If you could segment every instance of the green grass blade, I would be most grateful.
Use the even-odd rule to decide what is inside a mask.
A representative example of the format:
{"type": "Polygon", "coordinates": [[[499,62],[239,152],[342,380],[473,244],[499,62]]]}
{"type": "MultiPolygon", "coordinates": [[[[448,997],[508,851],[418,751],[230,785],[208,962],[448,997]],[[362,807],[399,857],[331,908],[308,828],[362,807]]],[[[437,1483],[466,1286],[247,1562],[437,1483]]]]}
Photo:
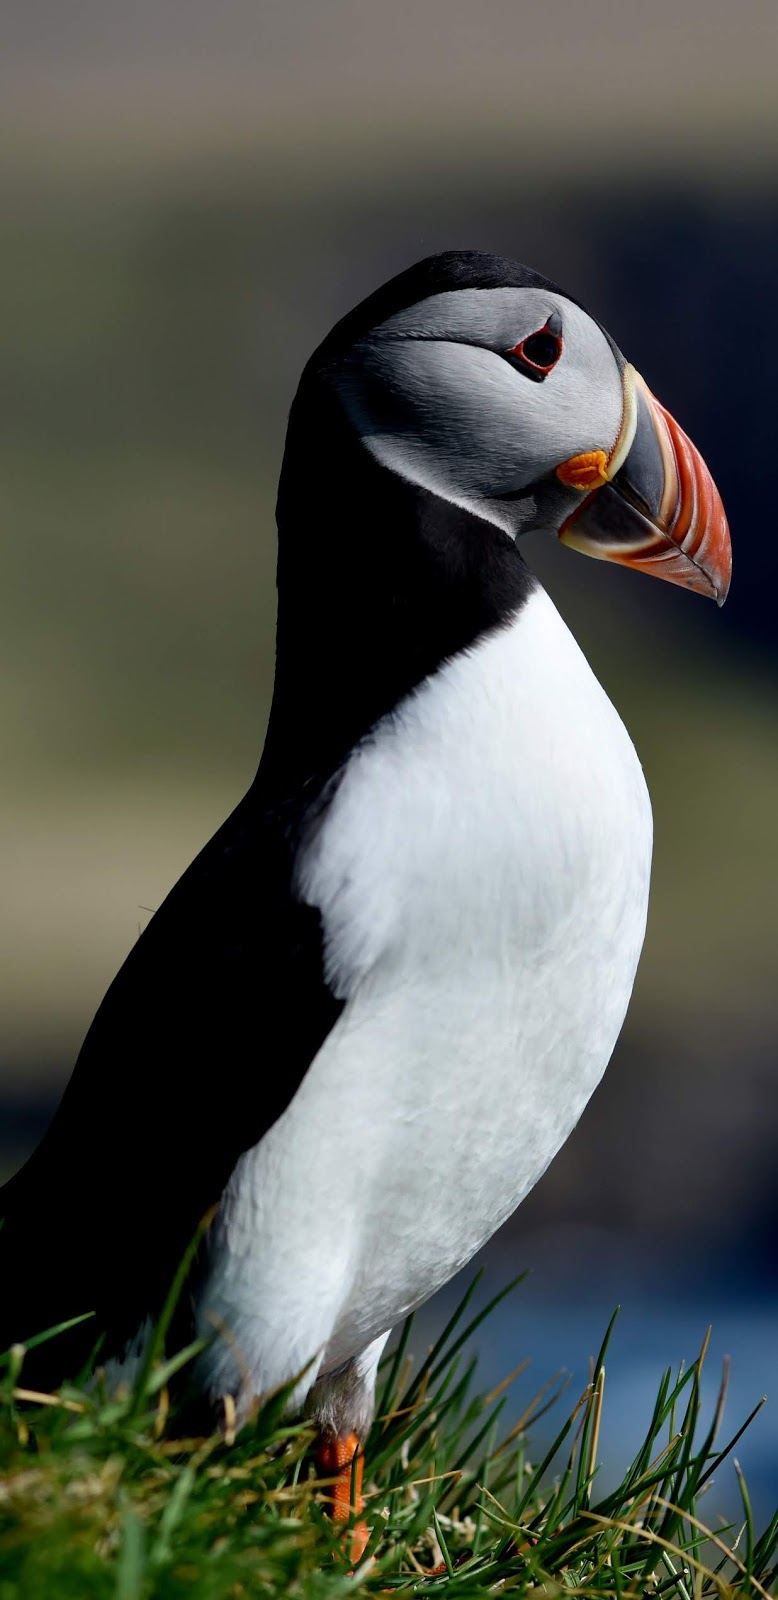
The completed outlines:
{"type": "Polygon", "coordinates": [[[22,1346],[13,1346],[0,1355],[0,1368],[8,1365],[12,1359],[14,1351],[18,1348],[22,1348],[26,1352],[35,1349],[87,1320],[94,1317],[95,1312],[89,1311],[55,1325],[40,1333],[25,1340],[22,1346]]]}

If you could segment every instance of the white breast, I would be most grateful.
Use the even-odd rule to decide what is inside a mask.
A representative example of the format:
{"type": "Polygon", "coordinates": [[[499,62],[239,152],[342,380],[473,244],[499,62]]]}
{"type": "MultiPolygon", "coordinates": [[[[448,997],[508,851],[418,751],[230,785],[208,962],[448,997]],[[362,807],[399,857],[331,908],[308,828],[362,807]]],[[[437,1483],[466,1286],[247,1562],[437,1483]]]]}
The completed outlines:
{"type": "MultiPolygon", "coordinates": [[[[326,818],[303,852],[298,891],[323,914],[328,978],[347,1006],[283,1116],[235,1169],[216,1226],[213,1275],[203,1302],[229,1324],[259,1391],[286,1380],[319,1351],[312,1373],[346,1360],[427,1297],[467,1261],[534,1185],[575,1124],[607,1064],[628,1004],[645,929],[652,836],[650,805],[639,762],[625,729],[548,597],[538,589],[512,624],[446,665],[381,725],[353,755],[326,818]]],[[[226,1379],[226,1347],[213,1357],[213,1386],[226,1379]]]]}

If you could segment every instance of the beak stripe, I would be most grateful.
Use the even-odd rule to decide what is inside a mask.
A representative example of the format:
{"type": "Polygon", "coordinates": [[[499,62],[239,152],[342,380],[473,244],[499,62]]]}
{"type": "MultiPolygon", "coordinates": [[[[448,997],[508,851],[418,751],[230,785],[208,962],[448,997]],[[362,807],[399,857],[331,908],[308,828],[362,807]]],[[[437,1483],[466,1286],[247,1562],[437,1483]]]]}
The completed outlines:
{"type": "Polygon", "coordinates": [[[621,426],[618,435],[608,458],[607,475],[609,479],[613,478],[625,461],[634,440],[637,427],[638,413],[636,390],[636,382],[639,376],[631,364],[626,364],[622,377],[623,391],[623,406],[621,426]]]}
{"type": "Polygon", "coordinates": [[[685,433],[661,404],[651,395],[652,404],[667,431],[672,454],[676,467],[677,496],[673,512],[667,520],[667,528],[673,540],[685,554],[704,570],[713,553],[716,523],[715,511],[718,495],[707,467],[702,459],[694,449],[685,433]]]}

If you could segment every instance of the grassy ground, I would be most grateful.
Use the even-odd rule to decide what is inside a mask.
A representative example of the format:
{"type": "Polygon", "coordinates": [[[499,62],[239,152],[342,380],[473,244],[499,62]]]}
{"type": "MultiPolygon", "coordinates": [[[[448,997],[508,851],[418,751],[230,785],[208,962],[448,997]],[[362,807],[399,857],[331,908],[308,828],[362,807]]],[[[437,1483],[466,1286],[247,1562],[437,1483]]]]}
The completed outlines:
{"type": "Polygon", "coordinates": [[[607,1395],[603,1346],[588,1383],[543,1461],[527,1453],[531,1425],[560,1395],[554,1384],[541,1393],[506,1437],[499,1420],[513,1376],[488,1396],[474,1389],[474,1363],[465,1364],[464,1346],[491,1306],[468,1322],[468,1295],[417,1371],[408,1358],[409,1325],[381,1372],[377,1418],[365,1452],[369,1551],[355,1574],[324,1512],[324,1491],[311,1472],[311,1429],[283,1420],[283,1395],[273,1399],[235,1441],[225,1431],[208,1438],[180,1438],[169,1405],[169,1383],[194,1350],[163,1360],[160,1340],[131,1394],[110,1399],[95,1382],[40,1396],[24,1386],[24,1351],[18,1346],[3,1359],[0,1375],[0,1600],[222,1600],[286,1594],[320,1600],[355,1591],[472,1595],[500,1591],[702,1600],[707,1595],[774,1595],[778,1566],[778,1514],[760,1535],[755,1528],[742,1475],[727,1463],[735,1515],[732,1526],[707,1527],[704,1495],[748,1423],[723,1445],[718,1439],[726,1382],[711,1427],[700,1426],[700,1376],[705,1350],[684,1372],[664,1374],[642,1446],[614,1491],[598,1489],[598,1434],[607,1395]]]}

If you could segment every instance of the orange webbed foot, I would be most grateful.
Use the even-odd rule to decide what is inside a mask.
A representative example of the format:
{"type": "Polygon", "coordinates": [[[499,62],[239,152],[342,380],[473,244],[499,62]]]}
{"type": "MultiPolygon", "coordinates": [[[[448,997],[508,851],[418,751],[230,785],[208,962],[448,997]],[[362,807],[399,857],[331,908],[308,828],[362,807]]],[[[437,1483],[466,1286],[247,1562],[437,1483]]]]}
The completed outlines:
{"type": "MultiPolygon", "coordinates": [[[[322,1436],[317,1453],[317,1466],[321,1476],[334,1480],[328,1494],[332,1519],[335,1523],[348,1521],[353,1514],[359,1515],[365,1506],[362,1492],[364,1459],[358,1436],[354,1432],[340,1437],[330,1434],[322,1436]]],[[[349,1559],[356,1565],[361,1560],[369,1539],[369,1528],[361,1518],[350,1531],[349,1559]]]]}

